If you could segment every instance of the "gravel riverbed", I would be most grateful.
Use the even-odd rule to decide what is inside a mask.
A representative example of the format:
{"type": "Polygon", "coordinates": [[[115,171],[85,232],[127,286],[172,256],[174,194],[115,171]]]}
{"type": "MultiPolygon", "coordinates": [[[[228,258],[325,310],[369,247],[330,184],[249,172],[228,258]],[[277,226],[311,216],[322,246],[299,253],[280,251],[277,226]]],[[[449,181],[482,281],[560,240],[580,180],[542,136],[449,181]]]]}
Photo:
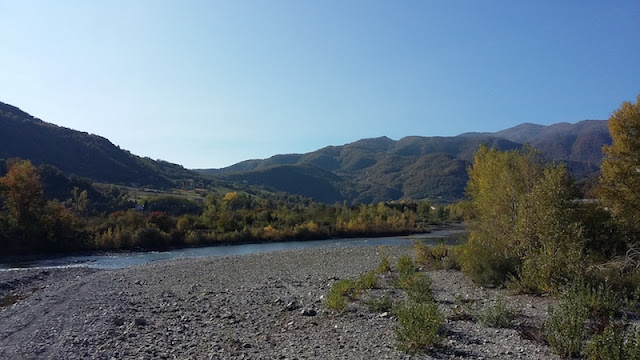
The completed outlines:
{"type": "MultiPolygon", "coordinates": [[[[428,271],[439,308],[447,316],[443,344],[426,353],[409,355],[397,349],[394,330],[398,321],[391,315],[371,312],[363,302],[369,297],[390,294],[395,301],[403,300],[404,292],[391,287],[384,275],[379,275],[380,288],[366,292],[341,315],[324,308],[323,299],[331,285],[338,279],[352,278],[376,268],[380,261],[376,247],[356,248],[319,248],[227,257],[163,261],[119,270],[99,270],[83,268],[17,270],[0,272],[0,359],[362,359],[554,359],[551,349],[536,339],[550,300],[523,296],[510,296],[496,290],[477,287],[458,271],[428,271]],[[500,329],[485,327],[460,311],[465,307],[482,307],[503,296],[519,314],[511,327],[500,329]]],[[[392,260],[402,255],[412,255],[411,246],[391,246],[386,248],[392,260]]]]}

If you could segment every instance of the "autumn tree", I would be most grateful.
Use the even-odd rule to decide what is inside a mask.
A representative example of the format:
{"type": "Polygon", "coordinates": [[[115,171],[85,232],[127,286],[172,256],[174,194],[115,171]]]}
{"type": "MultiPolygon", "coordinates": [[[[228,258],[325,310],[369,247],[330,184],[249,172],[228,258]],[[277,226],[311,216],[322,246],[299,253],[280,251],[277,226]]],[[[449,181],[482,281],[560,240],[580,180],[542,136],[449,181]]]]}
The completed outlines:
{"type": "Polygon", "coordinates": [[[35,220],[42,209],[44,204],[43,188],[38,174],[35,167],[28,161],[20,160],[9,165],[9,169],[6,175],[0,179],[0,183],[4,190],[4,195],[5,205],[9,212],[10,218],[17,224],[21,226],[26,226],[35,220]]]}
{"type": "Polygon", "coordinates": [[[603,149],[605,156],[602,163],[602,171],[600,193],[605,204],[611,211],[616,219],[621,223],[636,233],[640,230],[640,94],[635,103],[625,102],[611,116],[608,123],[609,130],[613,141],[611,146],[605,146],[603,149]]]}
{"type": "Polygon", "coordinates": [[[475,281],[486,284],[499,285],[512,278],[521,282],[528,291],[549,291],[560,287],[563,280],[573,276],[577,270],[575,264],[580,263],[580,248],[576,241],[581,236],[580,227],[572,222],[568,211],[570,202],[564,166],[545,163],[533,148],[526,147],[522,150],[502,151],[481,146],[475,155],[473,165],[469,169],[469,179],[467,190],[472,216],[470,223],[471,235],[462,258],[463,268],[475,281]]]}
{"type": "Polygon", "coordinates": [[[38,223],[45,204],[42,185],[38,174],[35,167],[28,161],[21,160],[11,161],[6,175],[0,179],[0,193],[6,214],[6,220],[7,232],[15,232],[13,237],[14,243],[9,247],[33,247],[31,243],[40,235],[38,223]],[[20,239],[20,243],[15,243],[17,237],[20,239]]]}

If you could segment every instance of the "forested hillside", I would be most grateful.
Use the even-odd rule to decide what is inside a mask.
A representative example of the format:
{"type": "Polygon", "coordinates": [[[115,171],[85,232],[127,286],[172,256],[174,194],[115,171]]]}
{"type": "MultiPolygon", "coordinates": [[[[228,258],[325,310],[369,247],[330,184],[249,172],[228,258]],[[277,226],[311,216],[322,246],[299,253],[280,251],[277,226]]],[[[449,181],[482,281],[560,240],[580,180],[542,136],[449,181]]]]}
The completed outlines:
{"type": "Polygon", "coordinates": [[[0,102],[0,159],[19,158],[28,159],[35,165],[48,164],[53,165],[67,175],[72,174],[101,182],[160,188],[169,188],[181,183],[185,180],[201,180],[201,176],[178,165],[136,156],[125,150],[119,148],[103,137],[58,126],[37,119],[16,107],[0,102]]]}
{"type": "Polygon", "coordinates": [[[470,164],[473,154],[481,144],[501,150],[520,149],[526,142],[540,150],[548,160],[566,162],[575,179],[584,179],[598,171],[602,157],[602,146],[611,143],[606,121],[590,121],[573,124],[564,123],[547,126],[531,124],[524,124],[495,133],[468,133],[453,137],[429,137],[411,136],[395,141],[386,137],[361,140],[341,146],[330,146],[310,153],[278,155],[264,160],[249,160],[221,169],[203,169],[202,173],[216,175],[222,179],[245,182],[252,185],[261,185],[272,189],[309,196],[325,202],[342,200],[367,203],[381,201],[409,199],[427,199],[438,202],[451,202],[461,198],[468,178],[466,169],[470,164]],[[316,184],[311,188],[300,184],[316,184]]]}

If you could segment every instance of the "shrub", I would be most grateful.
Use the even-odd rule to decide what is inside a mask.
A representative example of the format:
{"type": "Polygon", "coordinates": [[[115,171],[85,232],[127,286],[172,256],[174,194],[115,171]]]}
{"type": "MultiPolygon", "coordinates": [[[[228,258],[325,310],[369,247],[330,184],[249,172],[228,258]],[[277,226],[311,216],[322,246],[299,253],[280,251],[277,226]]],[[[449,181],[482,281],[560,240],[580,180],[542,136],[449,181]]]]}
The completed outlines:
{"type": "Polygon", "coordinates": [[[325,302],[325,306],[331,309],[342,311],[346,308],[347,302],[349,300],[356,300],[359,298],[361,289],[356,285],[358,285],[356,281],[348,279],[344,279],[338,281],[334,283],[328,292],[326,301],[325,302]]]}
{"type": "Polygon", "coordinates": [[[599,282],[596,286],[585,281],[581,281],[575,283],[569,290],[567,296],[576,298],[588,311],[588,316],[603,316],[612,317],[622,309],[626,302],[625,296],[617,292],[610,286],[608,282],[599,282]]]}
{"type": "Polygon", "coordinates": [[[588,310],[584,303],[576,296],[568,296],[561,300],[557,308],[550,307],[548,317],[545,323],[545,337],[556,353],[565,358],[571,357],[579,354],[582,348],[582,343],[584,335],[584,328],[585,322],[588,316],[588,310]]]}
{"type": "Polygon", "coordinates": [[[588,359],[597,360],[615,360],[640,359],[640,345],[638,342],[640,334],[634,331],[630,332],[625,331],[625,324],[611,321],[601,334],[594,335],[586,345],[585,354],[588,359]]]}
{"type": "Polygon", "coordinates": [[[421,264],[430,269],[454,268],[449,264],[445,265],[449,258],[450,251],[450,247],[442,243],[439,244],[435,247],[431,247],[421,242],[414,242],[414,253],[417,263],[421,264]]]}
{"type": "Polygon", "coordinates": [[[377,268],[376,272],[381,273],[387,273],[391,271],[391,267],[389,257],[386,250],[386,247],[382,246],[381,246],[377,249],[379,249],[380,263],[377,268]]]}
{"type": "Polygon", "coordinates": [[[440,342],[444,319],[443,315],[438,311],[437,306],[433,301],[419,303],[413,302],[397,307],[394,311],[398,318],[398,326],[396,332],[398,347],[402,350],[410,353],[414,353],[428,349],[440,342]]]}
{"type": "Polygon", "coordinates": [[[374,271],[370,271],[359,276],[359,277],[356,282],[356,288],[361,289],[359,290],[370,289],[375,288],[377,284],[377,278],[374,271]]]}
{"type": "Polygon", "coordinates": [[[472,237],[468,243],[462,246],[459,259],[462,270],[475,282],[481,285],[490,286],[499,286],[505,283],[506,280],[515,276],[520,266],[520,259],[514,254],[510,254],[506,253],[503,246],[494,242],[488,241],[484,242],[480,238],[472,237]]]}
{"type": "Polygon", "coordinates": [[[384,296],[380,297],[373,297],[368,300],[367,303],[369,310],[373,312],[387,312],[391,310],[393,305],[393,302],[389,294],[385,294],[384,296]]]}
{"type": "Polygon", "coordinates": [[[139,246],[146,249],[162,249],[166,248],[169,244],[171,240],[168,234],[161,231],[155,227],[144,227],[137,230],[134,234],[132,238],[133,246],[139,246]]]}
{"type": "Polygon", "coordinates": [[[415,241],[413,246],[414,254],[417,263],[427,266],[434,264],[436,260],[431,251],[430,247],[422,242],[415,241]]]}
{"type": "Polygon", "coordinates": [[[542,293],[557,293],[571,283],[582,277],[584,270],[584,257],[581,252],[580,246],[574,242],[564,242],[558,241],[528,252],[523,258],[522,267],[520,271],[518,282],[518,288],[520,292],[537,294],[542,293]]]}
{"type": "Polygon", "coordinates": [[[447,256],[442,261],[442,268],[450,270],[461,270],[460,259],[460,255],[462,250],[462,246],[450,246],[448,249],[447,256]]]}
{"type": "Polygon", "coordinates": [[[396,268],[398,273],[397,286],[403,288],[407,285],[403,284],[412,277],[416,270],[415,264],[412,259],[408,256],[401,256],[398,261],[396,268]]]}
{"type": "Polygon", "coordinates": [[[433,301],[433,297],[431,288],[432,282],[431,278],[424,274],[419,273],[415,273],[407,278],[402,284],[404,289],[406,289],[408,297],[412,301],[418,302],[433,301]]]}
{"type": "Polygon", "coordinates": [[[504,298],[499,297],[494,304],[487,306],[479,312],[476,317],[483,325],[496,328],[502,328],[509,327],[517,314],[517,310],[510,307],[508,305],[504,298]]]}

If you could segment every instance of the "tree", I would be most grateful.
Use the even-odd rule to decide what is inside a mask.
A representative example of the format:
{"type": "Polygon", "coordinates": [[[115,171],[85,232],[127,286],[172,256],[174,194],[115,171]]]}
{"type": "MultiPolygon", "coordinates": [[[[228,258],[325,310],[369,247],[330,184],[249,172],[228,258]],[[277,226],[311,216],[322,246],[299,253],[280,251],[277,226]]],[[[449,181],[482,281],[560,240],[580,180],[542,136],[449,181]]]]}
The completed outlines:
{"type": "Polygon", "coordinates": [[[26,248],[33,249],[41,234],[39,223],[46,202],[43,193],[43,188],[37,171],[30,161],[22,160],[18,160],[9,162],[9,167],[6,175],[0,179],[0,196],[7,212],[6,221],[6,231],[15,231],[15,236],[9,236],[13,239],[8,246],[12,248],[26,248]]]}
{"type": "Polygon", "coordinates": [[[29,160],[20,160],[10,164],[9,169],[6,175],[0,179],[0,185],[4,190],[5,205],[8,208],[11,219],[19,225],[27,225],[31,222],[35,221],[42,210],[45,202],[42,185],[36,169],[29,160]]]}
{"type": "Polygon", "coordinates": [[[581,236],[581,227],[571,219],[569,191],[565,166],[545,163],[533,148],[526,147],[522,150],[502,151],[483,146],[475,153],[473,165],[469,170],[469,181],[467,187],[471,210],[473,216],[470,222],[470,238],[462,257],[462,268],[477,282],[494,285],[501,285],[510,278],[518,280],[522,290],[533,292],[557,290],[580,271],[581,251],[579,240],[581,236]]]}
{"type": "Polygon", "coordinates": [[[608,125],[613,142],[611,146],[605,146],[603,149],[605,156],[602,163],[602,171],[600,193],[602,200],[620,223],[627,226],[636,233],[640,230],[640,94],[635,103],[625,102],[610,117],[608,125]]]}

